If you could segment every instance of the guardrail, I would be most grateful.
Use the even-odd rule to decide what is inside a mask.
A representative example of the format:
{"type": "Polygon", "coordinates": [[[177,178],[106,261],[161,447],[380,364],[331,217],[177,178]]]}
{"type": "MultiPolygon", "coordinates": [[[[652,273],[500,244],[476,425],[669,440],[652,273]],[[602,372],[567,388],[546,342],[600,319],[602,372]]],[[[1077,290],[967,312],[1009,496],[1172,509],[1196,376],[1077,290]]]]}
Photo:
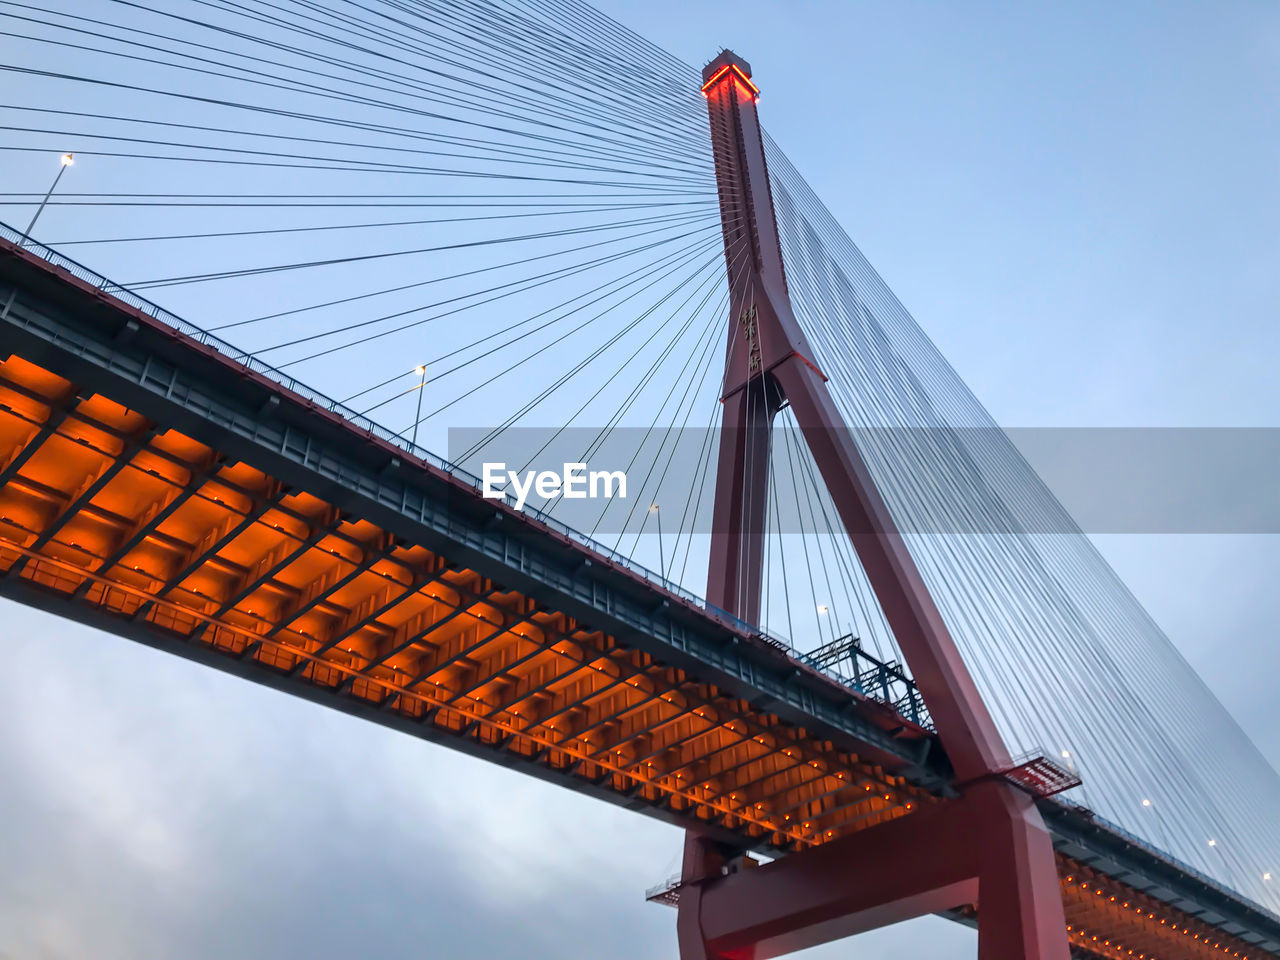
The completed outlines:
{"type": "MultiPolygon", "coordinates": [[[[150,317],[215,350],[232,361],[269,379],[375,436],[478,490],[483,486],[480,478],[251,354],[240,349],[63,254],[31,238],[10,225],[0,222],[0,237],[150,317]]],[[[868,666],[851,677],[817,663],[786,640],[767,633],[619,552],[580,532],[530,504],[519,505],[513,496],[504,495],[504,502],[610,562],[624,568],[703,611],[739,633],[758,638],[797,661],[866,696],[885,702],[922,727],[933,728],[914,683],[901,677],[887,678],[882,676],[884,664],[867,655],[868,666]]]]}
{"type": "Polygon", "coordinates": [[[1177,870],[1193,878],[1223,895],[1240,902],[1280,924],[1280,916],[1271,909],[1262,905],[1240,892],[1229,887],[1195,867],[1159,848],[1149,841],[1086,808],[1068,801],[1050,800],[1049,802],[1074,810],[1108,831],[1121,837],[1127,842],[1139,848],[1149,855],[1164,861],[1177,870]]]}

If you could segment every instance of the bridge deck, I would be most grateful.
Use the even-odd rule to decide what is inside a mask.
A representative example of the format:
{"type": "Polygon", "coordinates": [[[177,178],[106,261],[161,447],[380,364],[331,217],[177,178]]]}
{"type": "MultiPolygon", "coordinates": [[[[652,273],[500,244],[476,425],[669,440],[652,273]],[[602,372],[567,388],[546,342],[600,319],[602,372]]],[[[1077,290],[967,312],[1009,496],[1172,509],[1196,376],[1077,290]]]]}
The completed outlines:
{"type": "MultiPolygon", "coordinates": [[[[781,856],[903,815],[952,795],[947,762],[927,726],[870,697],[546,523],[480,496],[470,483],[149,315],[67,260],[0,242],[0,593],[16,599],[679,824],[695,823],[742,847],[781,856]]],[[[1049,823],[1059,841],[1063,891],[1075,946],[1099,957],[1256,957],[1280,953],[1280,920],[1075,810],[1045,802],[1049,823]]]]}

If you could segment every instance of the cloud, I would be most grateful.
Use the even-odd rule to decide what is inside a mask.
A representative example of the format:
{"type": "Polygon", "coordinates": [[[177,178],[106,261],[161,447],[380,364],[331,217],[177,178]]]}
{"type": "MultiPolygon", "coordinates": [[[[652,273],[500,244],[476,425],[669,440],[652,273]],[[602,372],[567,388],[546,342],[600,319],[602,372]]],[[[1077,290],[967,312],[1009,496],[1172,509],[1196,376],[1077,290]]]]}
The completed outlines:
{"type": "MultiPolygon", "coordinates": [[[[7,867],[0,888],[0,954],[32,960],[273,957],[283,960],[358,956],[464,958],[519,955],[535,959],[657,960],[675,957],[674,912],[642,902],[643,889],[677,870],[681,835],[667,825],[96,631],[6,602],[0,605],[7,668],[0,703],[0,767],[7,771],[0,854],[7,867]]],[[[973,933],[931,918],[859,943],[865,957],[932,958],[939,942],[969,943],[973,933]]],[[[815,960],[844,954],[833,944],[805,954],[815,960]]]]}

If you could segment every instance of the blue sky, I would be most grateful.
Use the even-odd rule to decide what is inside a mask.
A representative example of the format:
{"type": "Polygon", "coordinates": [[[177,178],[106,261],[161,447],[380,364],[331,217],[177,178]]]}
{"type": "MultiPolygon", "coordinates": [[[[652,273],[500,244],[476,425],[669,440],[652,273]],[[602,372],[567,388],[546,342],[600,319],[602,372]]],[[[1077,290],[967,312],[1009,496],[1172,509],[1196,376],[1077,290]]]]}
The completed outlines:
{"type": "MultiPolygon", "coordinates": [[[[999,422],[1011,426],[1279,426],[1280,224],[1280,9],[1263,2],[1024,5],[973,3],[600,2],[601,9],[693,64],[728,45],[753,62],[766,126],[999,422]]],[[[0,814],[25,828],[0,831],[0,857],[14,866],[0,883],[0,957],[339,956],[353,952],[447,958],[502,954],[518,941],[527,957],[644,959],[674,956],[674,913],[640,902],[641,889],[676,869],[677,831],[109,637],[5,605],[7,675],[0,701],[0,760],[12,774],[0,814]]],[[[1280,542],[1267,537],[1099,537],[1106,555],[1271,761],[1280,766],[1280,723],[1274,716],[1280,542]]],[[[972,934],[932,919],[867,937],[856,949],[873,960],[972,955],[972,934]]],[[[33,158],[0,158],[8,190],[43,190],[49,173],[33,158]]],[[[850,943],[811,952],[814,958],[850,955],[850,943]]]]}

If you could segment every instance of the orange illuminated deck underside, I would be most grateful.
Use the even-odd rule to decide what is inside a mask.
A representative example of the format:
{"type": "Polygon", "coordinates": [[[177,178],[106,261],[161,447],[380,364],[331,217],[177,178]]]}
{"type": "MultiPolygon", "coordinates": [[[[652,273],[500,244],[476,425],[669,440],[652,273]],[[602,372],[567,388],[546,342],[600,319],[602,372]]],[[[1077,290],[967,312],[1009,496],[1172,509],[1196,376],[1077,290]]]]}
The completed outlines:
{"type": "Polygon", "coordinates": [[[903,781],[740,701],[734,701],[600,632],[592,632],[437,556],[306,494],[289,490],[249,464],[224,462],[214,450],[97,395],[80,399],[71,383],[16,356],[0,365],[0,529],[0,570],[136,623],[151,625],[178,644],[201,644],[316,686],[358,698],[438,729],[529,758],[642,801],[723,825],[778,849],[795,849],[903,814],[926,797],[903,781]]]}

